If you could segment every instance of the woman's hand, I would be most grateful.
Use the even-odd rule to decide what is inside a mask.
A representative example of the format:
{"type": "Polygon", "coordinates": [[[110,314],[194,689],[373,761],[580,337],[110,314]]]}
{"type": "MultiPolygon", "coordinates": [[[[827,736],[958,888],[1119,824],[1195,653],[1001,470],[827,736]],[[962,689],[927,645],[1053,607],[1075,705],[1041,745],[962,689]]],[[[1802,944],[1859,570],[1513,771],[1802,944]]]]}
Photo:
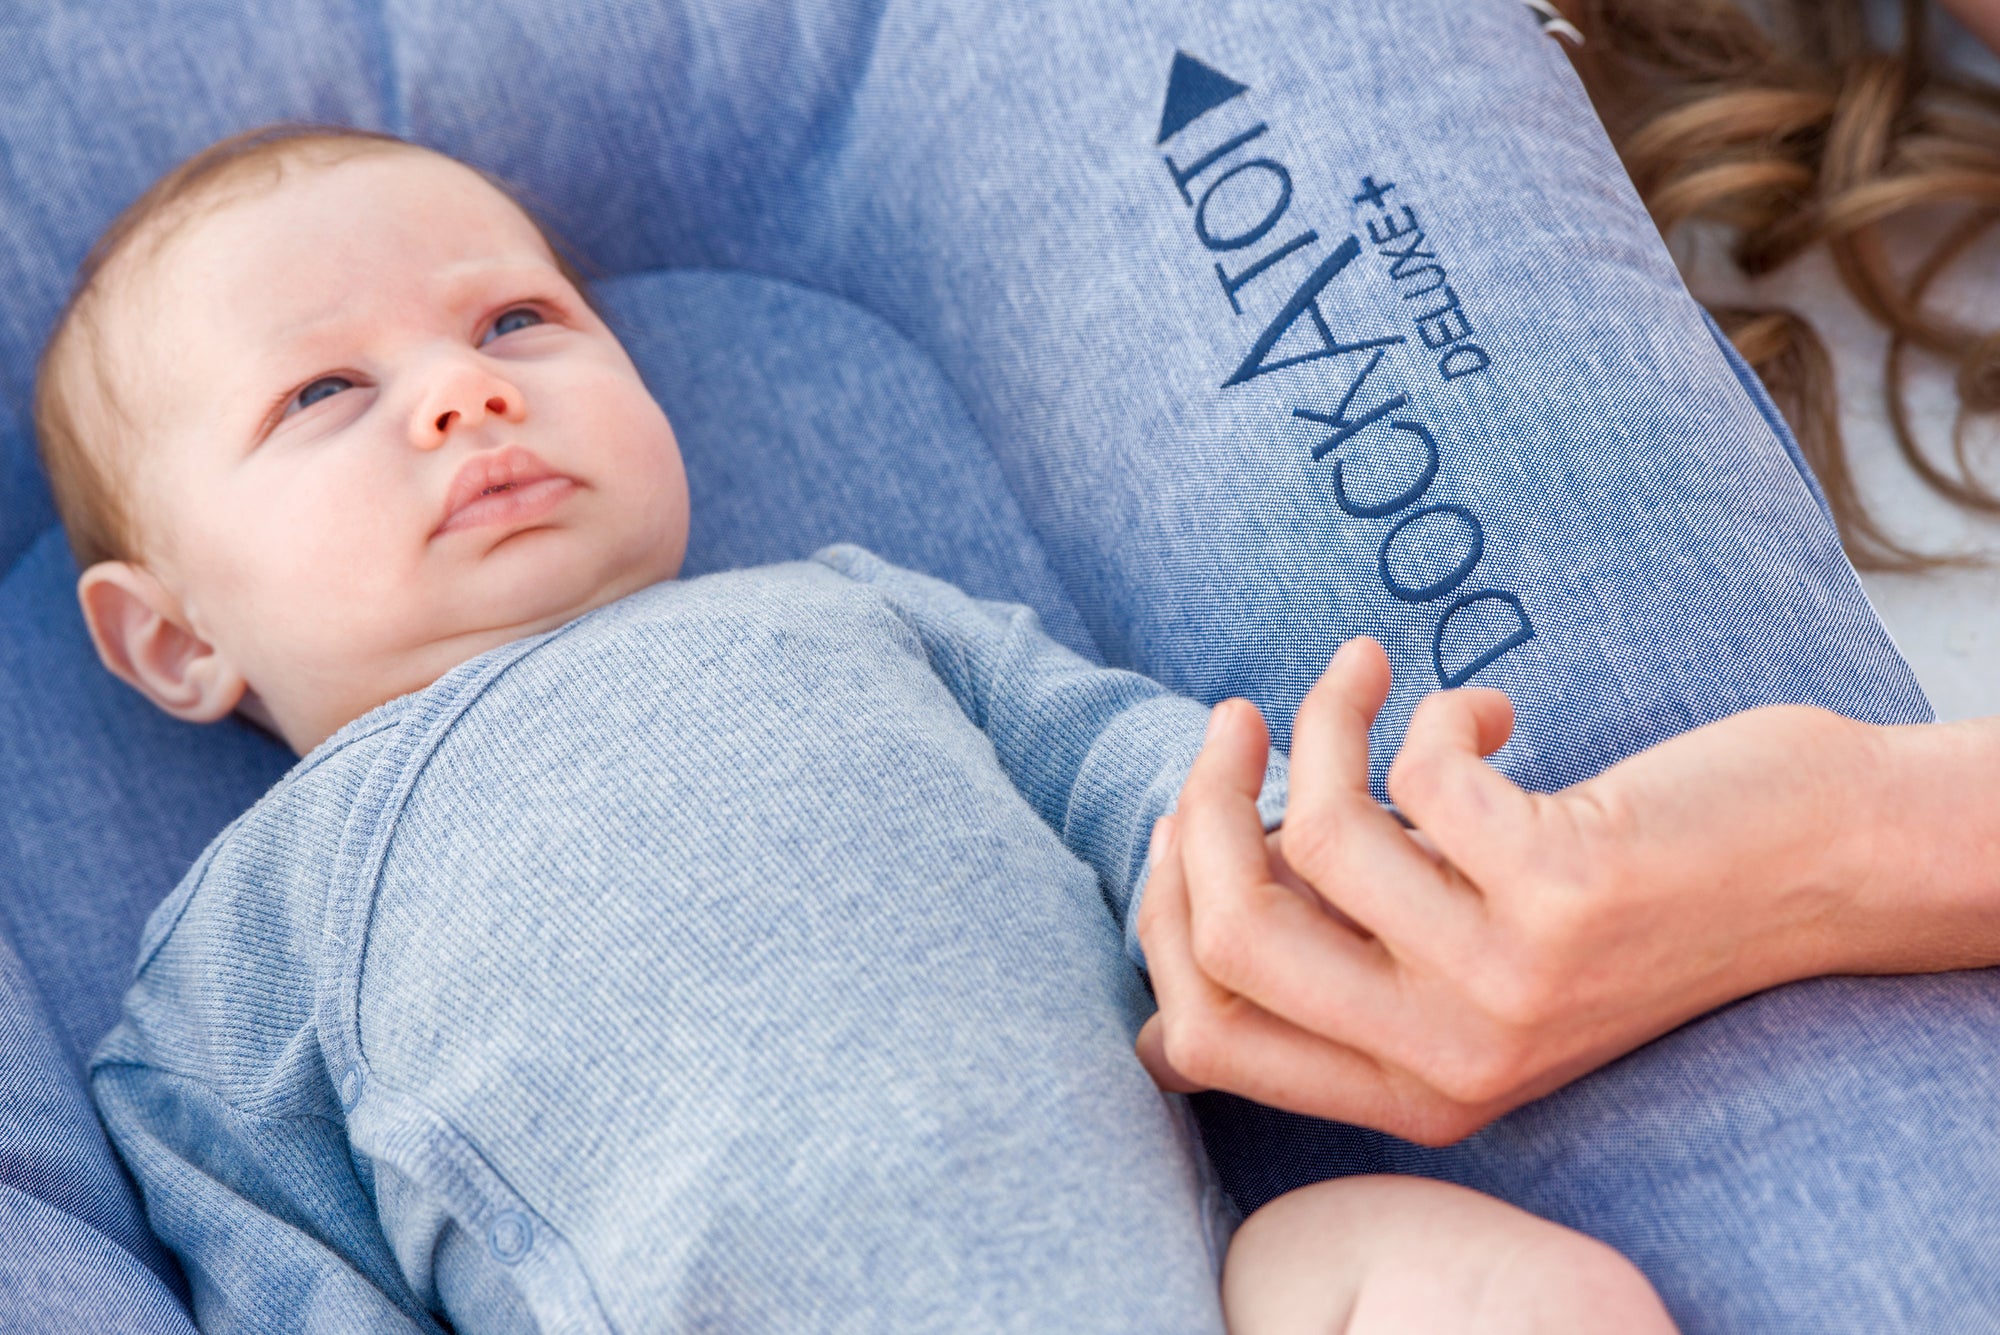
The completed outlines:
{"type": "Polygon", "coordinates": [[[1260,715],[1243,700],[1220,704],[1174,815],[1162,821],[1138,926],[1161,1009],[1140,1034],[1140,1057],[1167,1088],[1220,1087],[1292,1111],[1378,1128],[1425,1144],[1446,1144],[1705,1011],[1780,982],[1830,972],[1889,972],[1985,963],[1990,941],[1958,959],[1933,936],[1891,940],[1872,883],[1886,846],[1869,827],[1888,732],[1804,706],[1755,709],[1671,740],[1557,795],[1526,793],[1481,759],[1505,742],[1514,721],[1505,695],[1480,688],[1436,693],[1420,703],[1388,778],[1389,793],[1413,832],[1369,796],[1367,731],[1389,690],[1389,663],[1378,644],[1360,638],[1345,645],[1300,707],[1295,727],[1288,812],[1282,830],[1265,837],[1254,807],[1269,741],[1260,715]]]}

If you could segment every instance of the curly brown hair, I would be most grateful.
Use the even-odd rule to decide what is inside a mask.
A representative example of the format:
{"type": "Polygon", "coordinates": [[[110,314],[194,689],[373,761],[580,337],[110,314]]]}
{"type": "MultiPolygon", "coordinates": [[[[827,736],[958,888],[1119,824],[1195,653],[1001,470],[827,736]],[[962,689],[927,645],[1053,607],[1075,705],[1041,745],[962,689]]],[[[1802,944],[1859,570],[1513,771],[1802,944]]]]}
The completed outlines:
{"type": "MultiPolygon", "coordinates": [[[[1734,0],[1559,0],[1586,40],[1571,56],[1637,187],[1663,233],[1698,218],[1730,228],[1737,265],[1753,278],[1824,243],[1847,290],[1890,334],[1882,392],[1896,443],[1918,476],[1939,494],[1975,511],[2000,515],[2000,494],[1978,476],[1968,455],[1967,418],[2000,410],[2000,331],[1964,327],[1925,304],[1937,279],[2000,219],[2000,90],[1946,66],[1932,52],[1931,14],[1923,0],[1902,0],[1900,41],[1886,47],[1871,33],[1863,0],[1770,0],[1755,19],[1734,0]],[[1912,347],[1954,366],[1960,407],[1952,434],[1952,469],[1939,466],[1914,439],[1906,399],[1905,374],[1912,347]],[[1890,263],[1883,230],[1897,219],[1934,209],[1950,211],[1949,227],[1913,272],[1900,275],[1890,263]]],[[[1863,569],[1916,571],[1969,559],[1912,550],[1885,531],[1857,493],[1841,434],[1832,361],[1812,326],[1788,309],[1735,306],[1712,312],[1772,392],[1824,486],[1851,559],[1863,569]]]]}

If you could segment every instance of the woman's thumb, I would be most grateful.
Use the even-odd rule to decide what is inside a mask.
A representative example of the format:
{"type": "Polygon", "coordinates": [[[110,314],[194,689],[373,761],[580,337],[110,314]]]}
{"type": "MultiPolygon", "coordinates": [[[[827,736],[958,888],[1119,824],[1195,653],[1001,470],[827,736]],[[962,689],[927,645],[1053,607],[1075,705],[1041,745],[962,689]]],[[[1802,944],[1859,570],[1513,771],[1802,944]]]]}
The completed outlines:
{"type": "Polygon", "coordinates": [[[1165,1054],[1162,1022],[1157,1012],[1144,1023],[1135,1043],[1135,1050],[1141,1063],[1155,1082],[1162,1090],[1173,1093],[1198,1093],[1206,1087],[1187,1080],[1169,1064],[1165,1054]]]}

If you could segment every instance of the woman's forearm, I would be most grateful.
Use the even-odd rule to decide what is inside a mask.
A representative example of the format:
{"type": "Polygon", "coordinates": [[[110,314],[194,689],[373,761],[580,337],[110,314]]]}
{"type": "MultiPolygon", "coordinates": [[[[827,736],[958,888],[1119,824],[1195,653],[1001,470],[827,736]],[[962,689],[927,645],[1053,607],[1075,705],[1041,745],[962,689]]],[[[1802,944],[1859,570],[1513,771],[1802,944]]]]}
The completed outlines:
{"type": "Polygon", "coordinates": [[[1871,771],[1858,788],[1857,809],[1846,814],[1844,835],[1856,870],[1846,943],[1851,972],[1922,972],[2000,965],[2000,717],[1955,723],[1873,728],[1867,752],[1871,771]]]}

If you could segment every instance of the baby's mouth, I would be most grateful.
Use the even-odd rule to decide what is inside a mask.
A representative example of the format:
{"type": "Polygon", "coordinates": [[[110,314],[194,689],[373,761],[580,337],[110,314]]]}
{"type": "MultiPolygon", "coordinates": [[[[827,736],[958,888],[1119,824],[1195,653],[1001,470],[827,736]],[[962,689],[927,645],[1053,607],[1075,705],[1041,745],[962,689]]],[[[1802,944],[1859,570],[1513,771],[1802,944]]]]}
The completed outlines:
{"type": "Polygon", "coordinates": [[[578,485],[573,480],[556,473],[531,451],[511,444],[497,451],[481,451],[464,461],[451,482],[433,538],[454,529],[495,522],[523,520],[540,515],[578,485]]]}
{"type": "Polygon", "coordinates": [[[567,477],[549,476],[528,482],[500,484],[487,488],[471,501],[455,510],[438,533],[493,524],[519,524],[540,518],[577,487],[567,477]]]}

